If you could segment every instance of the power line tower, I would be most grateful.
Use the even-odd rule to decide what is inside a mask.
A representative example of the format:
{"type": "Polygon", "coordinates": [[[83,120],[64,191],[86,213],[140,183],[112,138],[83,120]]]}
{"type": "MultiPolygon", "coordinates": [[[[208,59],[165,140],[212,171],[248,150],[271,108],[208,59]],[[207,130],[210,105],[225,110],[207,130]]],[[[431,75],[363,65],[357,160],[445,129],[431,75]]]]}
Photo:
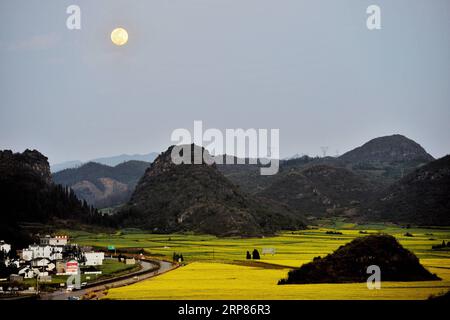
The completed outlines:
{"type": "Polygon", "coordinates": [[[323,156],[324,157],[326,157],[329,147],[327,146],[322,146],[321,148],[323,156]]]}

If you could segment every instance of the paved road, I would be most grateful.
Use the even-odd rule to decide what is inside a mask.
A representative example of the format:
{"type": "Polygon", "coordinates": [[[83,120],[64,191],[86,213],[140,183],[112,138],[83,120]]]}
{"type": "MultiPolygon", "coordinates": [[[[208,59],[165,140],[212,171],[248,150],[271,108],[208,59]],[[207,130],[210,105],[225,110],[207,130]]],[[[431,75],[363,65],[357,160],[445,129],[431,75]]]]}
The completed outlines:
{"type": "Polygon", "coordinates": [[[147,273],[141,274],[137,276],[134,275],[135,273],[130,274],[127,278],[112,282],[71,292],[67,292],[66,290],[59,290],[52,293],[42,293],[40,299],[43,300],[68,300],[69,297],[81,297],[89,292],[96,292],[98,297],[102,297],[102,292],[106,289],[125,286],[156,276],[169,271],[177,267],[171,263],[164,261],[156,261],[160,264],[158,270],[150,271],[159,265],[146,261],[140,261],[142,268],[139,272],[140,273],[147,271],[147,273]]]}

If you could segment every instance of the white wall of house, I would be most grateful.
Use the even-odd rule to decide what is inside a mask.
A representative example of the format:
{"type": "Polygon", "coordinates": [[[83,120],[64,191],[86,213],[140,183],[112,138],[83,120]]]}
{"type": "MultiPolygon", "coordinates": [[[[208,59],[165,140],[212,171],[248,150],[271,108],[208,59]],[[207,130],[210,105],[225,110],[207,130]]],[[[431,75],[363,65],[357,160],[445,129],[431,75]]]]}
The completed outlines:
{"type": "Polygon", "coordinates": [[[63,246],[67,245],[68,241],[68,237],[66,236],[57,236],[53,237],[48,236],[41,238],[40,239],[40,245],[43,246],[48,246],[46,245],[55,246],[63,246]]]}
{"type": "Polygon", "coordinates": [[[86,260],[84,264],[87,266],[93,266],[102,265],[103,263],[104,257],[104,253],[102,252],[87,252],[83,254],[86,260]]]}
{"type": "Polygon", "coordinates": [[[8,266],[12,267],[13,266],[17,268],[21,267],[20,266],[20,261],[16,259],[8,259],[6,260],[5,261],[5,265],[8,266]]]}
{"type": "Polygon", "coordinates": [[[19,270],[18,274],[22,276],[24,276],[25,279],[29,279],[34,278],[36,274],[35,273],[32,268],[27,267],[20,270],[19,270]]]}
{"type": "Polygon", "coordinates": [[[34,267],[44,267],[49,265],[50,264],[50,260],[46,258],[37,258],[32,261],[31,264],[34,267]]]}
{"type": "Polygon", "coordinates": [[[22,252],[21,258],[26,261],[31,261],[33,258],[33,251],[28,249],[23,249],[22,252]]]}
{"type": "Polygon", "coordinates": [[[62,259],[62,255],[63,247],[49,246],[30,245],[27,249],[22,250],[22,259],[26,261],[30,261],[34,259],[41,258],[47,258],[51,260],[57,260],[62,259]]]}
{"type": "Polygon", "coordinates": [[[11,250],[11,245],[4,242],[5,241],[0,241],[0,251],[4,251],[5,253],[9,253],[11,250]]]}

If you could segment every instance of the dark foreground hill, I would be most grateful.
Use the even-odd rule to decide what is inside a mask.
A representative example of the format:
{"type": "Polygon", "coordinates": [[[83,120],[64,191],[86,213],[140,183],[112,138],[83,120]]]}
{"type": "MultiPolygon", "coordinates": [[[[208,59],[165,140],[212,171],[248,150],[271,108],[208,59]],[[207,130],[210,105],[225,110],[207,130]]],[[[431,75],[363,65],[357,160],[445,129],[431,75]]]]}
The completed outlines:
{"type": "Polygon", "coordinates": [[[423,225],[450,225],[450,156],[447,156],[430,163],[414,171],[382,192],[375,200],[370,203],[366,212],[366,218],[369,220],[381,220],[401,222],[423,225]]]}
{"type": "Polygon", "coordinates": [[[300,170],[292,170],[286,174],[280,175],[279,179],[259,194],[260,196],[284,203],[292,208],[296,209],[305,214],[319,216],[327,214],[341,214],[352,215],[356,214],[361,203],[369,198],[374,189],[372,185],[362,178],[351,171],[344,168],[334,167],[327,165],[317,165],[300,170]]]}
{"type": "Polygon", "coordinates": [[[134,189],[137,183],[144,173],[146,169],[150,166],[150,162],[136,161],[129,161],[117,165],[113,167],[98,163],[90,162],[77,168],[67,169],[53,174],[53,179],[55,183],[70,187],[80,199],[86,200],[89,205],[99,208],[111,207],[125,203],[129,200],[134,189]]]}
{"type": "Polygon", "coordinates": [[[317,257],[314,261],[304,265],[297,269],[289,272],[287,279],[280,280],[279,284],[335,283],[366,282],[370,275],[366,272],[368,267],[374,265],[379,266],[381,271],[381,281],[419,281],[440,280],[437,276],[432,274],[421,265],[418,258],[411,252],[401,246],[395,238],[389,235],[372,235],[358,238],[347,244],[342,246],[333,253],[323,258],[317,257]]]}
{"type": "Polygon", "coordinates": [[[87,223],[97,223],[101,218],[96,211],[85,203],[80,202],[73,192],[61,186],[52,183],[49,166],[47,158],[37,151],[26,150],[22,153],[14,153],[7,150],[0,152],[0,213],[1,217],[0,232],[2,240],[9,241],[13,244],[27,242],[27,235],[19,224],[26,222],[34,222],[44,224],[50,224],[56,220],[70,220],[87,223]]]}
{"type": "MultiPolygon", "coordinates": [[[[167,151],[161,154],[146,172],[138,184],[129,202],[118,216],[119,223],[126,226],[139,226],[155,232],[166,233],[184,231],[189,231],[212,234],[222,236],[255,236],[273,233],[281,229],[298,229],[304,226],[303,222],[288,209],[283,206],[269,200],[259,199],[245,194],[218,171],[215,165],[201,164],[185,164],[175,165],[171,159],[172,146],[167,151]]],[[[202,148],[200,152],[208,152],[202,148]]],[[[192,152],[195,146],[190,146],[192,152]]]]}

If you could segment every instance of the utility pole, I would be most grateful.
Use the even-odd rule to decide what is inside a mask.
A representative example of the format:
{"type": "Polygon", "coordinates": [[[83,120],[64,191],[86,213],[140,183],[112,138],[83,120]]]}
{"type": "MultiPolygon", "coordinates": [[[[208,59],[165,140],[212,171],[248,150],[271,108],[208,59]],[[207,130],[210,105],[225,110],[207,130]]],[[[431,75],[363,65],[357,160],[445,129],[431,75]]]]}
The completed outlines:
{"type": "Polygon", "coordinates": [[[36,294],[39,295],[39,274],[37,274],[36,279],[36,294]]]}
{"type": "Polygon", "coordinates": [[[321,148],[323,156],[324,157],[326,157],[327,153],[327,152],[329,148],[328,146],[322,146],[321,148]]]}

